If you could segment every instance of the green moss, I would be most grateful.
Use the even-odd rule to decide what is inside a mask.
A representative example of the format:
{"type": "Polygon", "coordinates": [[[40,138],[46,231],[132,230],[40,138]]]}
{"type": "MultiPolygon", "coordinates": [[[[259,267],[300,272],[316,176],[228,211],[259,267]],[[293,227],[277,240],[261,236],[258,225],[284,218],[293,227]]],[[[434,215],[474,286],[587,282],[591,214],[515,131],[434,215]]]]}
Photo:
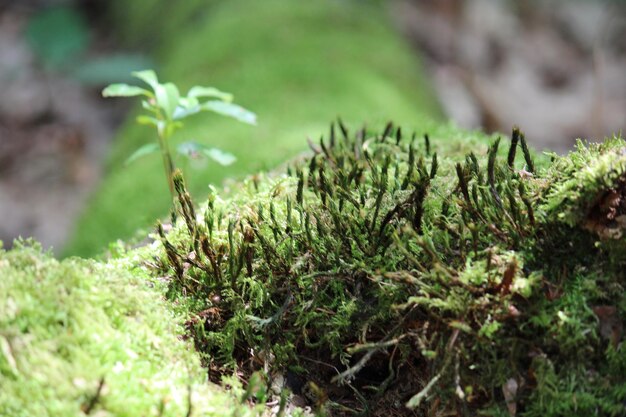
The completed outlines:
{"type": "Polygon", "coordinates": [[[362,130],[350,134],[342,124],[334,124],[312,154],[292,162],[286,174],[259,175],[231,185],[229,193],[212,191],[207,202],[195,208],[179,174],[174,181],[178,194],[178,221],[171,229],[161,225],[153,243],[128,251],[112,246],[116,258],[105,263],[76,259],[57,261],[28,244],[0,254],[0,415],[82,415],[88,410],[106,415],[185,415],[192,391],[192,415],[262,415],[264,406],[247,406],[253,393],[267,399],[261,380],[250,373],[261,369],[269,380],[283,378],[321,414],[470,415],[517,416],[622,416],[626,411],[625,296],[624,285],[626,193],[623,138],[612,138],[599,145],[582,145],[568,156],[539,157],[528,151],[517,157],[502,139],[442,126],[411,136],[389,125],[383,132],[362,130]],[[210,379],[217,382],[234,371],[251,382],[245,390],[231,378],[229,392],[206,382],[201,363],[207,367],[210,379]],[[201,360],[179,336],[191,336],[201,360]]]}
{"type": "Polygon", "coordinates": [[[315,155],[296,162],[287,175],[251,179],[236,187],[229,199],[214,195],[196,212],[178,177],[180,220],[170,234],[160,233],[161,255],[155,274],[170,276],[168,296],[195,313],[187,327],[210,370],[249,369],[250,363],[270,369],[270,374],[297,371],[312,385],[327,391],[313,402],[340,415],[342,410],[408,413],[405,404],[428,416],[443,413],[505,415],[513,402],[519,416],[622,415],[626,410],[623,334],[625,319],[624,276],[626,196],[623,139],[613,138],[601,145],[583,146],[568,156],[534,161],[530,151],[518,157],[501,141],[444,128],[431,132],[430,140],[403,135],[389,126],[384,133],[358,132],[344,137],[335,125],[315,155]],[[515,397],[506,404],[503,390],[515,397]],[[462,138],[447,142],[438,138],[462,138]]]}
{"type": "MultiPolygon", "coordinates": [[[[161,1],[118,2],[129,17],[118,17],[122,32],[135,41],[141,41],[140,37],[157,39],[155,49],[164,79],[179,83],[184,90],[194,84],[209,84],[234,93],[237,101],[259,115],[259,127],[252,128],[210,115],[199,116],[186,124],[186,129],[173,140],[193,139],[234,153],[239,159],[232,167],[224,168],[211,164],[197,171],[189,171],[189,188],[196,197],[206,198],[207,184],[220,184],[225,178],[236,177],[273,167],[302,150],[306,135],[319,136],[325,129],[323,121],[335,118],[339,113],[347,122],[360,123],[365,120],[378,125],[392,118],[412,127],[422,126],[427,118],[440,118],[441,114],[413,53],[391,28],[382,6],[351,1],[341,2],[327,0],[310,2],[271,0],[260,2],[251,0],[216,2],[186,2],[173,8],[161,1]]],[[[109,241],[130,236],[137,228],[150,225],[154,219],[166,215],[170,203],[158,158],[147,158],[124,168],[121,163],[140,145],[153,140],[145,127],[138,127],[131,118],[121,131],[112,149],[105,178],[77,226],[76,232],[65,250],[67,254],[92,255],[101,251],[109,241]]]]}
{"type": "Polygon", "coordinates": [[[229,415],[252,416],[262,415],[262,409],[240,404],[243,391],[236,381],[228,380],[233,389],[227,393],[217,385],[207,385],[205,374],[195,354],[188,344],[180,340],[182,316],[172,313],[156,289],[158,282],[150,280],[131,258],[103,264],[91,261],[72,259],[58,262],[35,246],[18,244],[13,250],[0,252],[0,415],[13,417],[28,416],[77,416],[91,414],[101,416],[225,416],[229,415]],[[189,412],[189,400],[193,408],[189,412]]]}

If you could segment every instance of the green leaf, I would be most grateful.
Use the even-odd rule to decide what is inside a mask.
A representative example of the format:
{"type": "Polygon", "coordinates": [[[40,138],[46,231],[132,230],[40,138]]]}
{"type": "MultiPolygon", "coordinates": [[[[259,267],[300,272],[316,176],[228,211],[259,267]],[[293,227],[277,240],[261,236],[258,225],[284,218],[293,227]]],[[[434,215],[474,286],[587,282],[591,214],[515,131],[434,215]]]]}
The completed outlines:
{"type": "Polygon", "coordinates": [[[139,124],[146,125],[158,126],[159,122],[159,120],[149,116],[141,115],[136,118],[136,120],[139,124]]]}
{"type": "Polygon", "coordinates": [[[214,97],[230,103],[233,99],[233,95],[229,93],[223,92],[215,88],[211,87],[194,86],[188,92],[187,96],[191,98],[206,97],[214,97]]]}
{"type": "Polygon", "coordinates": [[[199,159],[204,157],[203,152],[205,146],[193,141],[185,142],[178,145],[176,149],[178,153],[190,159],[199,159]]]}
{"type": "Polygon", "coordinates": [[[201,111],[201,110],[200,106],[190,107],[192,108],[185,108],[180,106],[176,108],[172,117],[175,120],[179,120],[185,118],[189,116],[197,113],[201,111]]]}
{"type": "Polygon", "coordinates": [[[151,143],[143,145],[139,148],[125,161],[125,166],[140,158],[147,155],[155,152],[159,150],[159,145],[155,143],[151,143]]]}
{"type": "Polygon", "coordinates": [[[485,322],[481,327],[479,330],[478,334],[479,336],[483,336],[489,339],[492,339],[494,335],[501,327],[501,323],[500,323],[496,321],[492,321],[488,322],[485,322]]]}
{"type": "Polygon", "coordinates": [[[179,100],[179,106],[184,108],[187,109],[199,106],[199,102],[196,98],[192,97],[181,97],[179,100]]]}
{"type": "Polygon", "coordinates": [[[203,153],[221,165],[226,166],[233,164],[236,161],[236,157],[232,154],[221,150],[216,148],[211,148],[209,149],[203,149],[203,153]]]}
{"type": "Polygon", "coordinates": [[[271,317],[264,319],[261,318],[253,315],[246,315],[245,317],[250,321],[252,322],[253,327],[260,329],[262,329],[266,327],[274,321],[272,317],[271,317]]]}
{"type": "Polygon", "coordinates": [[[172,83],[166,83],[164,84],[157,84],[154,89],[155,91],[155,96],[158,106],[162,109],[166,116],[168,120],[172,119],[175,111],[179,104],[180,95],[177,87],[172,83]]]}
{"type": "Polygon", "coordinates": [[[201,109],[210,111],[227,116],[232,117],[240,121],[248,124],[255,125],[256,123],[256,114],[247,110],[242,107],[232,103],[223,102],[223,101],[212,100],[204,103],[200,105],[201,109]]]}
{"type": "Polygon", "coordinates": [[[112,84],[106,87],[102,92],[102,97],[131,97],[135,96],[144,95],[149,97],[153,95],[149,91],[139,87],[133,86],[126,84],[116,83],[118,84],[112,84]]]}
{"type": "Polygon", "coordinates": [[[158,110],[154,104],[154,100],[142,100],[141,104],[143,109],[144,109],[153,113],[156,115],[158,112],[158,110]]]}
{"type": "Polygon", "coordinates": [[[211,148],[195,141],[183,142],[177,146],[177,152],[191,159],[199,159],[202,157],[208,157],[221,165],[226,166],[230,165],[236,161],[236,157],[232,154],[216,148],[211,148]]]}
{"type": "Polygon", "coordinates": [[[182,119],[191,115],[197,113],[201,110],[199,106],[199,103],[197,99],[193,97],[189,98],[190,97],[185,97],[179,99],[179,106],[175,110],[172,117],[175,120],[182,119]]]}
{"type": "Polygon", "coordinates": [[[138,71],[132,72],[132,76],[133,76],[143,81],[149,85],[155,90],[157,85],[159,85],[158,79],[155,72],[152,70],[141,70],[143,71],[138,71]]]}
{"type": "Polygon", "coordinates": [[[467,324],[461,321],[455,320],[454,320],[449,323],[449,327],[455,328],[467,333],[472,333],[472,327],[467,324]]]}

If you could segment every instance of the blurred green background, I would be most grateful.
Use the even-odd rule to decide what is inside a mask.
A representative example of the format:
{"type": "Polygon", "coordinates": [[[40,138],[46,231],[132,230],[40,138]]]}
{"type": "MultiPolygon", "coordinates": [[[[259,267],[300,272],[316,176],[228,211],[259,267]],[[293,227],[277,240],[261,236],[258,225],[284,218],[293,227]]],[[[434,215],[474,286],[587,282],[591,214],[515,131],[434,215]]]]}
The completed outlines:
{"type": "MultiPolygon", "coordinates": [[[[174,6],[168,1],[145,0],[132,2],[112,1],[113,23],[124,43],[149,49],[162,79],[176,82],[184,92],[194,84],[211,85],[235,94],[235,101],[258,114],[258,127],[245,126],[212,114],[204,114],[190,119],[172,142],[191,139],[232,152],[239,159],[232,166],[224,167],[209,162],[204,167],[186,170],[188,182],[193,194],[201,200],[207,193],[209,184],[221,185],[224,179],[270,169],[306,149],[306,136],[316,138],[328,130],[329,122],[339,116],[352,127],[364,122],[382,124],[390,118],[409,127],[422,125],[426,119],[441,119],[441,112],[414,54],[392,27],[385,9],[380,3],[345,0],[322,0],[311,2],[273,0],[185,1],[174,6]]],[[[119,133],[110,152],[103,181],[90,200],[65,250],[66,255],[92,255],[102,250],[109,241],[130,236],[139,228],[152,226],[156,219],[167,214],[170,202],[159,156],[146,157],[126,167],[123,162],[139,145],[155,140],[149,128],[136,125],[130,116],[119,133]]]]}
{"type": "Polygon", "coordinates": [[[125,161],[139,146],[156,141],[152,129],[134,123],[139,110],[137,100],[101,98],[102,88],[112,82],[139,83],[129,75],[133,70],[154,68],[162,81],[172,81],[184,92],[193,85],[213,86],[234,94],[236,102],[258,114],[258,127],[247,126],[212,113],[191,117],[173,139],[172,147],[191,140],[235,154],[239,160],[225,168],[212,162],[177,159],[198,202],[205,198],[210,186],[228,187],[228,179],[239,179],[254,172],[271,170],[307,149],[306,138],[316,141],[328,131],[330,122],[340,116],[353,131],[365,122],[374,129],[391,120],[408,130],[433,133],[446,118],[463,128],[505,133],[520,124],[532,146],[564,153],[571,149],[576,138],[599,140],[625,127],[626,104],[626,2],[618,0],[321,0],[307,2],[299,0],[7,0],[0,2],[0,219],[0,238],[8,247],[16,236],[33,236],[61,256],[103,254],[110,243],[119,239],[140,241],[159,219],[167,218],[170,201],[159,154],[146,156],[126,166],[125,161]]]}

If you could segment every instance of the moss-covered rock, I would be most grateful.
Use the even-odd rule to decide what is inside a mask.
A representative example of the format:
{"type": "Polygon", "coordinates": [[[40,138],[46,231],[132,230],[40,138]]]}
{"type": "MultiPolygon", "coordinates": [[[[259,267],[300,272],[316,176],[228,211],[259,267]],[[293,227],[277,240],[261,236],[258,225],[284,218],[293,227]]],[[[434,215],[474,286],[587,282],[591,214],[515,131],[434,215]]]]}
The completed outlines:
{"type": "MultiPolygon", "coordinates": [[[[316,138],[324,131],[326,122],[340,114],[346,121],[354,123],[382,123],[392,118],[408,126],[419,127],[426,118],[440,119],[441,115],[438,104],[413,52],[392,29],[384,6],[376,2],[322,0],[316,1],[253,0],[191,1],[180,2],[173,6],[165,0],[136,0],[131,3],[117,0],[111,3],[115,17],[112,22],[126,42],[151,46],[162,80],[176,82],[184,92],[194,84],[214,86],[234,94],[237,102],[257,113],[260,123],[254,128],[212,115],[199,115],[187,122],[185,128],[173,140],[189,139],[232,152],[239,160],[228,168],[210,164],[188,174],[190,192],[201,199],[206,198],[207,184],[220,185],[224,178],[236,177],[271,168],[305,149],[307,135],[316,138]]],[[[154,219],[167,213],[170,201],[162,191],[166,188],[160,159],[145,158],[125,167],[123,163],[137,147],[154,140],[150,129],[135,125],[134,117],[130,117],[113,145],[105,178],[77,225],[64,253],[85,256],[100,253],[110,241],[131,236],[138,228],[151,225],[154,219]]]]}
{"type": "Polygon", "coordinates": [[[233,368],[247,372],[263,368],[273,378],[287,377],[291,390],[313,392],[310,403],[335,415],[359,413],[417,415],[491,415],[552,416],[623,415],[626,411],[626,356],[623,339],[626,305],[624,290],[626,246],[626,141],[614,137],[601,145],[579,145],[576,151],[565,157],[553,155],[535,161],[519,131],[514,130],[511,144],[446,128],[430,132],[430,137],[407,135],[389,125],[383,132],[350,132],[336,124],[310,156],[289,167],[287,175],[248,179],[225,200],[215,193],[196,211],[178,176],[179,220],[169,235],[159,228],[161,249],[153,274],[170,276],[168,295],[195,314],[186,324],[213,378],[233,368]]]}

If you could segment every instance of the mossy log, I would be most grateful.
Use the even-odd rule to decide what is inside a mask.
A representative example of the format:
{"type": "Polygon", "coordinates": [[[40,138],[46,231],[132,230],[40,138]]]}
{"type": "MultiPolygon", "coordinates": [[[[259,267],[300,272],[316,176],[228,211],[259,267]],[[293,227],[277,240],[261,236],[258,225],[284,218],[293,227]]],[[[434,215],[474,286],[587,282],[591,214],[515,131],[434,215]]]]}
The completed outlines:
{"type": "Polygon", "coordinates": [[[474,416],[622,416],[626,411],[626,355],[624,351],[626,248],[626,141],[616,137],[594,145],[581,144],[569,156],[534,155],[517,129],[510,140],[443,127],[415,136],[390,125],[380,131],[350,130],[337,122],[311,152],[288,166],[287,173],[252,177],[221,192],[212,191],[207,201],[194,207],[180,175],[175,179],[179,198],[174,225],[159,225],[154,242],[132,250],[119,247],[108,262],[73,259],[58,262],[28,246],[0,254],[0,416],[51,415],[180,416],[261,415],[264,400],[286,388],[303,398],[319,415],[474,416]],[[229,393],[203,382],[207,372],[212,382],[233,374],[253,383],[244,390],[231,377],[229,393]],[[199,368],[199,360],[176,335],[191,338],[206,370],[199,368]],[[262,374],[275,393],[263,389],[262,374]]]}
{"type": "MultiPolygon", "coordinates": [[[[168,297],[186,306],[194,314],[186,325],[213,379],[233,371],[264,370],[270,379],[287,377],[289,388],[303,395],[313,389],[312,404],[331,415],[496,415],[503,416],[624,415],[626,411],[626,359],[622,333],[626,316],[624,282],[626,267],[626,141],[615,137],[595,146],[579,143],[576,151],[566,156],[546,155],[535,162],[522,133],[514,128],[511,140],[480,138],[467,143],[443,140],[438,133],[417,137],[389,124],[382,132],[350,131],[339,122],[312,149],[314,153],[288,166],[287,174],[248,179],[226,199],[215,193],[196,211],[179,175],[176,182],[179,195],[178,220],[170,234],[159,228],[159,256],[152,273],[169,277],[168,297]]],[[[461,134],[447,130],[447,140],[461,134]]]]}

